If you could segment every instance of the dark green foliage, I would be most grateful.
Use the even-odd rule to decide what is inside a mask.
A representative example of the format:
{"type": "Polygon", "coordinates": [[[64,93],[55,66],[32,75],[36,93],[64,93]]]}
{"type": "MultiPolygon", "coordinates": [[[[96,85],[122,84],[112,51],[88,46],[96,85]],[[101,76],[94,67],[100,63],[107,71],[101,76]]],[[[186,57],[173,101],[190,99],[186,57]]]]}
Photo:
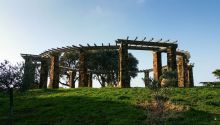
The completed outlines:
{"type": "MultiPolygon", "coordinates": [[[[98,80],[102,87],[109,86],[115,86],[118,78],[118,62],[119,56],[118,51],[114,50],[95,50],[91,51],[87,51],[87,62],[88,70],[96,71],[93,73],[93,77],[98,80]]],[[[75,69],[77,69],[79,66],[78,62],[79,60],[79,54],[74,51],[72,52],[64,53],[64,55],[62,55],[60,59],[61,63],[62,66],[69,67],[75,69]]],[[[138,60],[130,53],[128,55],[128,65],[129,71],[133,71],[129,73],[130,79],[136,77],[137,75],[137,73],[135,71],[138,71],[137,64],[138,64],[138,60]]],[[[61,76],[66,75],[68,76],[66,72],[68,71],[64,69],[62,69],[61,72],[61,76]]],[[[79,79],[78,78],[77,76],[75,80],[79,79]]]]}
{"type": "MultiPolygon", "coordinates": [[[[93,75],[95,75],[94,77],[98,80],[102,87],[106,86],[112,86],[116,85],[117,80],[118,76],[118,68],[119,56],[118,51],[114,50],[99,50],[97,51],[89,51],[88,54],[89,55],[88,60],[88,68],[91,70],[96,71],[98,72],[93,75]],[[99,72],[100,71],[102,72],[99,72]]],[[[138,64],[138,60],[130,53],[128,55],[128,67],[129,71],[138,71],[137,64],[138,64]]],[[[130,72],[129,74],[130,78],[129,76],[130,79],[136,77],[138,73],[134,72],[130,72]]]]}
{"type": "Polygon", "coordinates": [[[212,72],[217,78],[218,79],[220,79],[220,69],[216,69],[216,70],[212,72]]]}
{"type": "MultiPolygon", "coordinates": [[[[150,122],[147,121],[148,112],[144,109],[137,106],[138,103],[152,100],[150,94],[153,91],[145,88],[131,88],[127,89],[109,88],[96,89],[86,88],[80,88],[76,89],[36,90],[32,90],[22,93],[16,93],[14,101],[14,110],[13,125],[73,125],[114,125],[145,125],[150,122]]],[[[198,88],[166,88],[166,92],[168,92],[170,100],[175,104],[189,106],[188,110],[174,113],[172,117],[166,118],[166,120],[158,124],[162,125],[164,124],[169,125],[204,125],[220,125],[220,110],[219,106],[220,96],[220,91],[216,88],[204,88],[202,87],[198,88]]],[[[8,125],[8,103],[9,105],[8,97],[4,93],[0,93],[0,125],[8,125]]]]}
{"type": "Polygon", "coordinates": [[[178,78],[177,73],[176,71],[172,71],[166,70],[168,71],[163,71],[163,73],[160,77],[160,82],[163,82],[160,84],[164,86],[162,87],[167,87],[170,86],[168,87],[173,86],[173,87],[177,86],[177,76],[178,78]]]}

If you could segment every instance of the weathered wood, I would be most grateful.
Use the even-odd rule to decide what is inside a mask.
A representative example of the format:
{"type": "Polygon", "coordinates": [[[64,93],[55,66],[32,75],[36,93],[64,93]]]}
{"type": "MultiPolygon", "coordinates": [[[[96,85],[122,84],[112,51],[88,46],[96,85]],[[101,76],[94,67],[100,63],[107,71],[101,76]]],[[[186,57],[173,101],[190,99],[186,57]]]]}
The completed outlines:
{"type": "Polygon", "coordinates": [[[138,45],[136,44],[141,45],[154,46],[165,47],[174,46],[172,47],[177,47],[177,44],[170,43],[158,42],[143,41],[139,41],[129,40],[119,39],[115,42],[119,43],[123,43],[121,42],[128,44],[132,45],[130,44],[138,45]]]}
{"type": "Polygon", "coordinates": [[[24,59],[25,59],[24,72],[24,73],[22,81],[23,85],[22,83],[22,90],[24,90],[24,91],[29,89],[34,82],[35,71],[35,67],[32,61],[33,61],[32,57],[30,56],[25,56],[24,59]]]}
{"type": "Polygon", "coordinates": [[[50,67],[50,82],[48,88],[59,88],[59,53],[51,53],[51,55],[50,60],[51,58],[50,67]]]}
{"type": "Polygon", "coordinates": [[[149,72],[150,71],[146,70],[144,72],[144,79],[145,87],[148,87],[150,85],[150,81],[149,72]]]}
{"type": "Polygon", "coordinates": [[[160,78],[160,77],[162,74],[162,63],[161,56],[161,52],[156,52],[158,51],[154,52],[153,53],[153,66],[154,80],[159,82],[160,78]]]}
{"type": "Polygon", "coordinates": [[[88,82],[87,67],[87,55],[85,51],[81,50],[80,49],[79,64],[79,87],[88,87],[88,82]]]}
{"type": "Polygon", "coordinates": [[[127,50],[128,44],[121,43],[119,50],[119,81],[118,83],[120,84],[117,86],[121,88],[130,87],[130,79],[128,73],[128,48],[127,50]]]}
{"type": "Polygon", "coordinates": [[[75,81],[74,80],[76,76],[76,71],[70,70],[72,71],[68,71],[69,76],[69,80],[68,83],[70,88],[75,88],[75,81]]]}
{"type": "Polygon", "coordinates": [[[168,70],[173,71],[177,71],[177,67],[176,56],[176,47],[169,46],[167,49],[167,62],[168,70]]]}
{"type": "Polygon", "coordinates": [[[194,65],[190,64],[189,66],[188,64],[188,85],[187,83],[186,87],[194,87],[194,82],[193,73],[193,69],[194,65]]]}
{"type": "Polygon", "coordinates": [[[178,70],[177,69],[178,77],[178,87],[182,87],[186,86],[187,82],[187,59],[185,55],[180,55],[176,57],[178,58],[177,68],[178,70]]]}
{"type": "Polygon", "coordinates": [[[48,59],[42,59],[41,62],[40,77],[40,81],[39,88],[47,88],[47,83],[49,68],[48,59]]]}
{"type": "Polygon", "coordinates": [[[93,74],[91,72],[89,73],[88,74],[88,87],[91,87],[92,89],[93,85],[93,77],[92,79],[93,74]]]}

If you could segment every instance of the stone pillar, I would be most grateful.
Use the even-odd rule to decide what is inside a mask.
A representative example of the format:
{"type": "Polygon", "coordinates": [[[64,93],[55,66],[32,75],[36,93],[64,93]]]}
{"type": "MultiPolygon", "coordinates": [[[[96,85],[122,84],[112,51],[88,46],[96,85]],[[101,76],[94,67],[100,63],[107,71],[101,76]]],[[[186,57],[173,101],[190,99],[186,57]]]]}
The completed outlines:
{"type": "Polygon", "coordinates": [[[184,87],[187,83],[188,82],[187,79],[187,73],[188,75],[187,70],[187,59],[185,55],[179,55],[178,58],[177,68],[179,69],[177,70],[178,76],[178,87],[184,87]]]}
{"type": "Polygon", "coordinates": [[[154,79],[155,81],[159,81],[159,79],[162,74],[162,63],[161,56],[161,52],[153,52],[153,67],[154,79]]]}
{"type": "Polygon", "coordinates": [[[47,59],[41,59],[41,63],[40,76],[40,83],[39,88],[47,88],[47,84],[48,74],[49,70],[48,61],[47,59]]]}
{"type": "Polygon", "coordinates": [[[24,74],[22,82],[23,82],[22,86],[22,90],[24,91],[29,89],[34,82],[35,71],[35,67],[32,61],[32,58],[28,56],[27,56],[23,58],[25,59],[24,71],[24,74]]]}
{"type": "Polygon", "coordinates": [[[51,88],[59,88],[59,53],[52,53],[50,59],[51,57],[50,72],[50,82],[48,87],[51,88]]]}
{"type": "Polygon", "coordinates": [[[92,83],[93,79],[92,78],[93,74],[91,72],[89,73],[88,74],[88,87],[91,87],[92,89],[92,83]]]}
{"type": "Polygon", "coordinates": [[[128,47],[127,49],[128,45],[127,43],[121,43],[119,50],[119,83],[118,87],[122,88],[129,87],[130,87],[130,79],[128,73],[128,47]]]}
{"type": "Polygon", "coordinates": [[[190,64],[189,66],[188,64],[188,81],[187,79],[188,83],[186,86],[187,87],[194,87],[194,82],[193,73],[193,69],[194,65],[190,64]]]}
{"type": "Polygon", "coordinates": [[[86,57],[87,59],[86,55],[87,56],[85,51],[84,50],[80,50],[79,61],[79,87],[88,87],[88,82],[87,67],[86,57]]]}
{"type": "Polygon", "coordinates": [[[69,76],[69,80],[68,83],[70,88],[75,88],[75,81],[74,80],[76,76],[76,71],[68,71],[69,76]]]}
{"type": "Polygon", "coordinates": [[[144,72],[144,79],[145,87],[149,86],[150,84],[149,72],[150,71],[146,70],[144,72]]]}
{"type": "Polygon", "coordinates": [[[176,50],[177,46],[171,46],[167,48],[167,62],[168,70],[171,71],[177,71],[177,67],[176,56],[176,50]]]}

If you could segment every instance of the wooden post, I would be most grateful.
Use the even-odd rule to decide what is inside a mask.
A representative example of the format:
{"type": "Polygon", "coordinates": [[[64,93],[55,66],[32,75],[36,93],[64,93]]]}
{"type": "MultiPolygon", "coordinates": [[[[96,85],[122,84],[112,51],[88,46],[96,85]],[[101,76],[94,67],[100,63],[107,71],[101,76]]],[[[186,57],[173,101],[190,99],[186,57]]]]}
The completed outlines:
{"type": "Polygon", "coordinates": [[[149,72],[150,71],[146,70],[144,72],[144,79],[145,87],[149,86],[150,84],[149,72]]]}
{"type": "Polygon", "coordinates": [[[74,71],[70,71],[68,72],[69,76],[69,82],[68,83],[70,88],[75,88],[75,81],[74,80],[76,76],[76,72],[74,71]]]}
{"type": "Polygon", "coordinates": [[[127,49],[128,45],[129,44],[125,43],[122,42],[119,49],[119,86],[117,86],[121,88],[130,87],[130,79],[128,73],[128,47],[127,49]]]}
{"type": "Polygon", "coordinates": [[[93,79],[92,78],[93,74],[91,72],[89,73],[88,74],[88,87],[91,87],[92,89],[92,83],[93,79]]]}
{"type": "Polygon", "coordinates": [[[39,88],[47,88],[48,73],[49,71],[48,60],[46,59],[42,59],[41,62],[40,77],[40,81],[39,88]]]}
{"type": "Polygon", "coordinates": [[[187,82],[187,59],[185,55],[179,55],[178,58],[178,65],[177,63],[178,71],[177,69],[178,75],[178,87],[182,87],[186,86],[187,82]]]}
{"type": "Polygon", "coordinates": [[[188,64],[188,81],[187,79],[188,83],[186,87],[194,87],[194,82],[193,73],[193,69],[194,65],[190,64],[189,66],[188,64]]]}
{"type": "Polygon", "coordinates": [[[52,53],[50,58],[51,58],[50,73],[50,79],[49,88],[59,88],[59,53],[52,53]]]}
{"type": "Polygon", "coordinates": [[[25,60],[24,72],[24,76],[22,82],[23,82],[22,86],[22,90],[24,91],[29,89],[34,82],[35,68],[32,62],[32,58],[27,56],[27,57],[24,58],[25,60]]]}
{"type": "MultiPolygon", "coordinates": [[[[175,46],[169,46],[167,49],[167,61],[168,71],[172,71],[177,72],[177,66],[176,55],[176,51],[177,45],[175,46]]],[[[177,81],[175,84],[176,87],[178,87],[178,76],[177,79],[176,77],[177,81]]]]}
{"type": "Polygon", "coordinates": [[[177,71],[177,67],[176,56],[176,50],[177,46],[171,46],[167,48],[167,62],[168,70],[171,71],[177,71]]]}
{"type": "Polygon", "coordinates": [[[87,67],[87,60],[86,57],[87,59],[86,55],[87,56],[85,51],[84,50],[80,50],[79,63],[79,87],[88,87],[88,82],[87,67]]]}
{"type": "Polygon", "coordinates": [[[161,52],[153,52],[153,68],[154,76],[154,80],[159,82],[160,78],[160,77],[162,74],[162,63],[161,56],[161,52]]]}

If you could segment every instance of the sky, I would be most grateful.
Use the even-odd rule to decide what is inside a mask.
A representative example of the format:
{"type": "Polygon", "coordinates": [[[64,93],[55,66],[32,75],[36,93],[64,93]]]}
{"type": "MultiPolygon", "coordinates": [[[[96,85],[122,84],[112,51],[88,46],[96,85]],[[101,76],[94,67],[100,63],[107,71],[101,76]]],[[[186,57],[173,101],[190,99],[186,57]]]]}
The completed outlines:
{"type": "MultiPolygon", "coordinates": [[[[190,62],[195,63],[194,72],[195,85],[200,85],[199,82],[206,81],[215,81],[217,80],[212,73],[215,69],[220,69],[219,47],[220,43],[220,6],[220,0],[18,0],[0,0],[0,61],[7,59],[13,63],[23,61],[20,55],[21,53],[30,54],[39,54],[45,50],[55,47],[59,47],[82,44],[83,45],[96,43],[97,45],[102,43],[106,44],[110,43],[115,44],[116,39],[129,37],[131,39],[135,39],[136,35],[139,39],[148,38],[163,39],[178,40],[178,48],[182,50],[188,50],[191,54],[190,62]]],[[[148,51],[143,51],[129,50],[139,61],[139,69],[153,68],[152,52],[148,51]]],[[[143,82],[141,78],[144,74],[140,74],[136,79],[132,80],[132,86],[143,86],[143,82]]],[[[163,65],[166,65],[166,55],[163,53],[163,65]]]]}

